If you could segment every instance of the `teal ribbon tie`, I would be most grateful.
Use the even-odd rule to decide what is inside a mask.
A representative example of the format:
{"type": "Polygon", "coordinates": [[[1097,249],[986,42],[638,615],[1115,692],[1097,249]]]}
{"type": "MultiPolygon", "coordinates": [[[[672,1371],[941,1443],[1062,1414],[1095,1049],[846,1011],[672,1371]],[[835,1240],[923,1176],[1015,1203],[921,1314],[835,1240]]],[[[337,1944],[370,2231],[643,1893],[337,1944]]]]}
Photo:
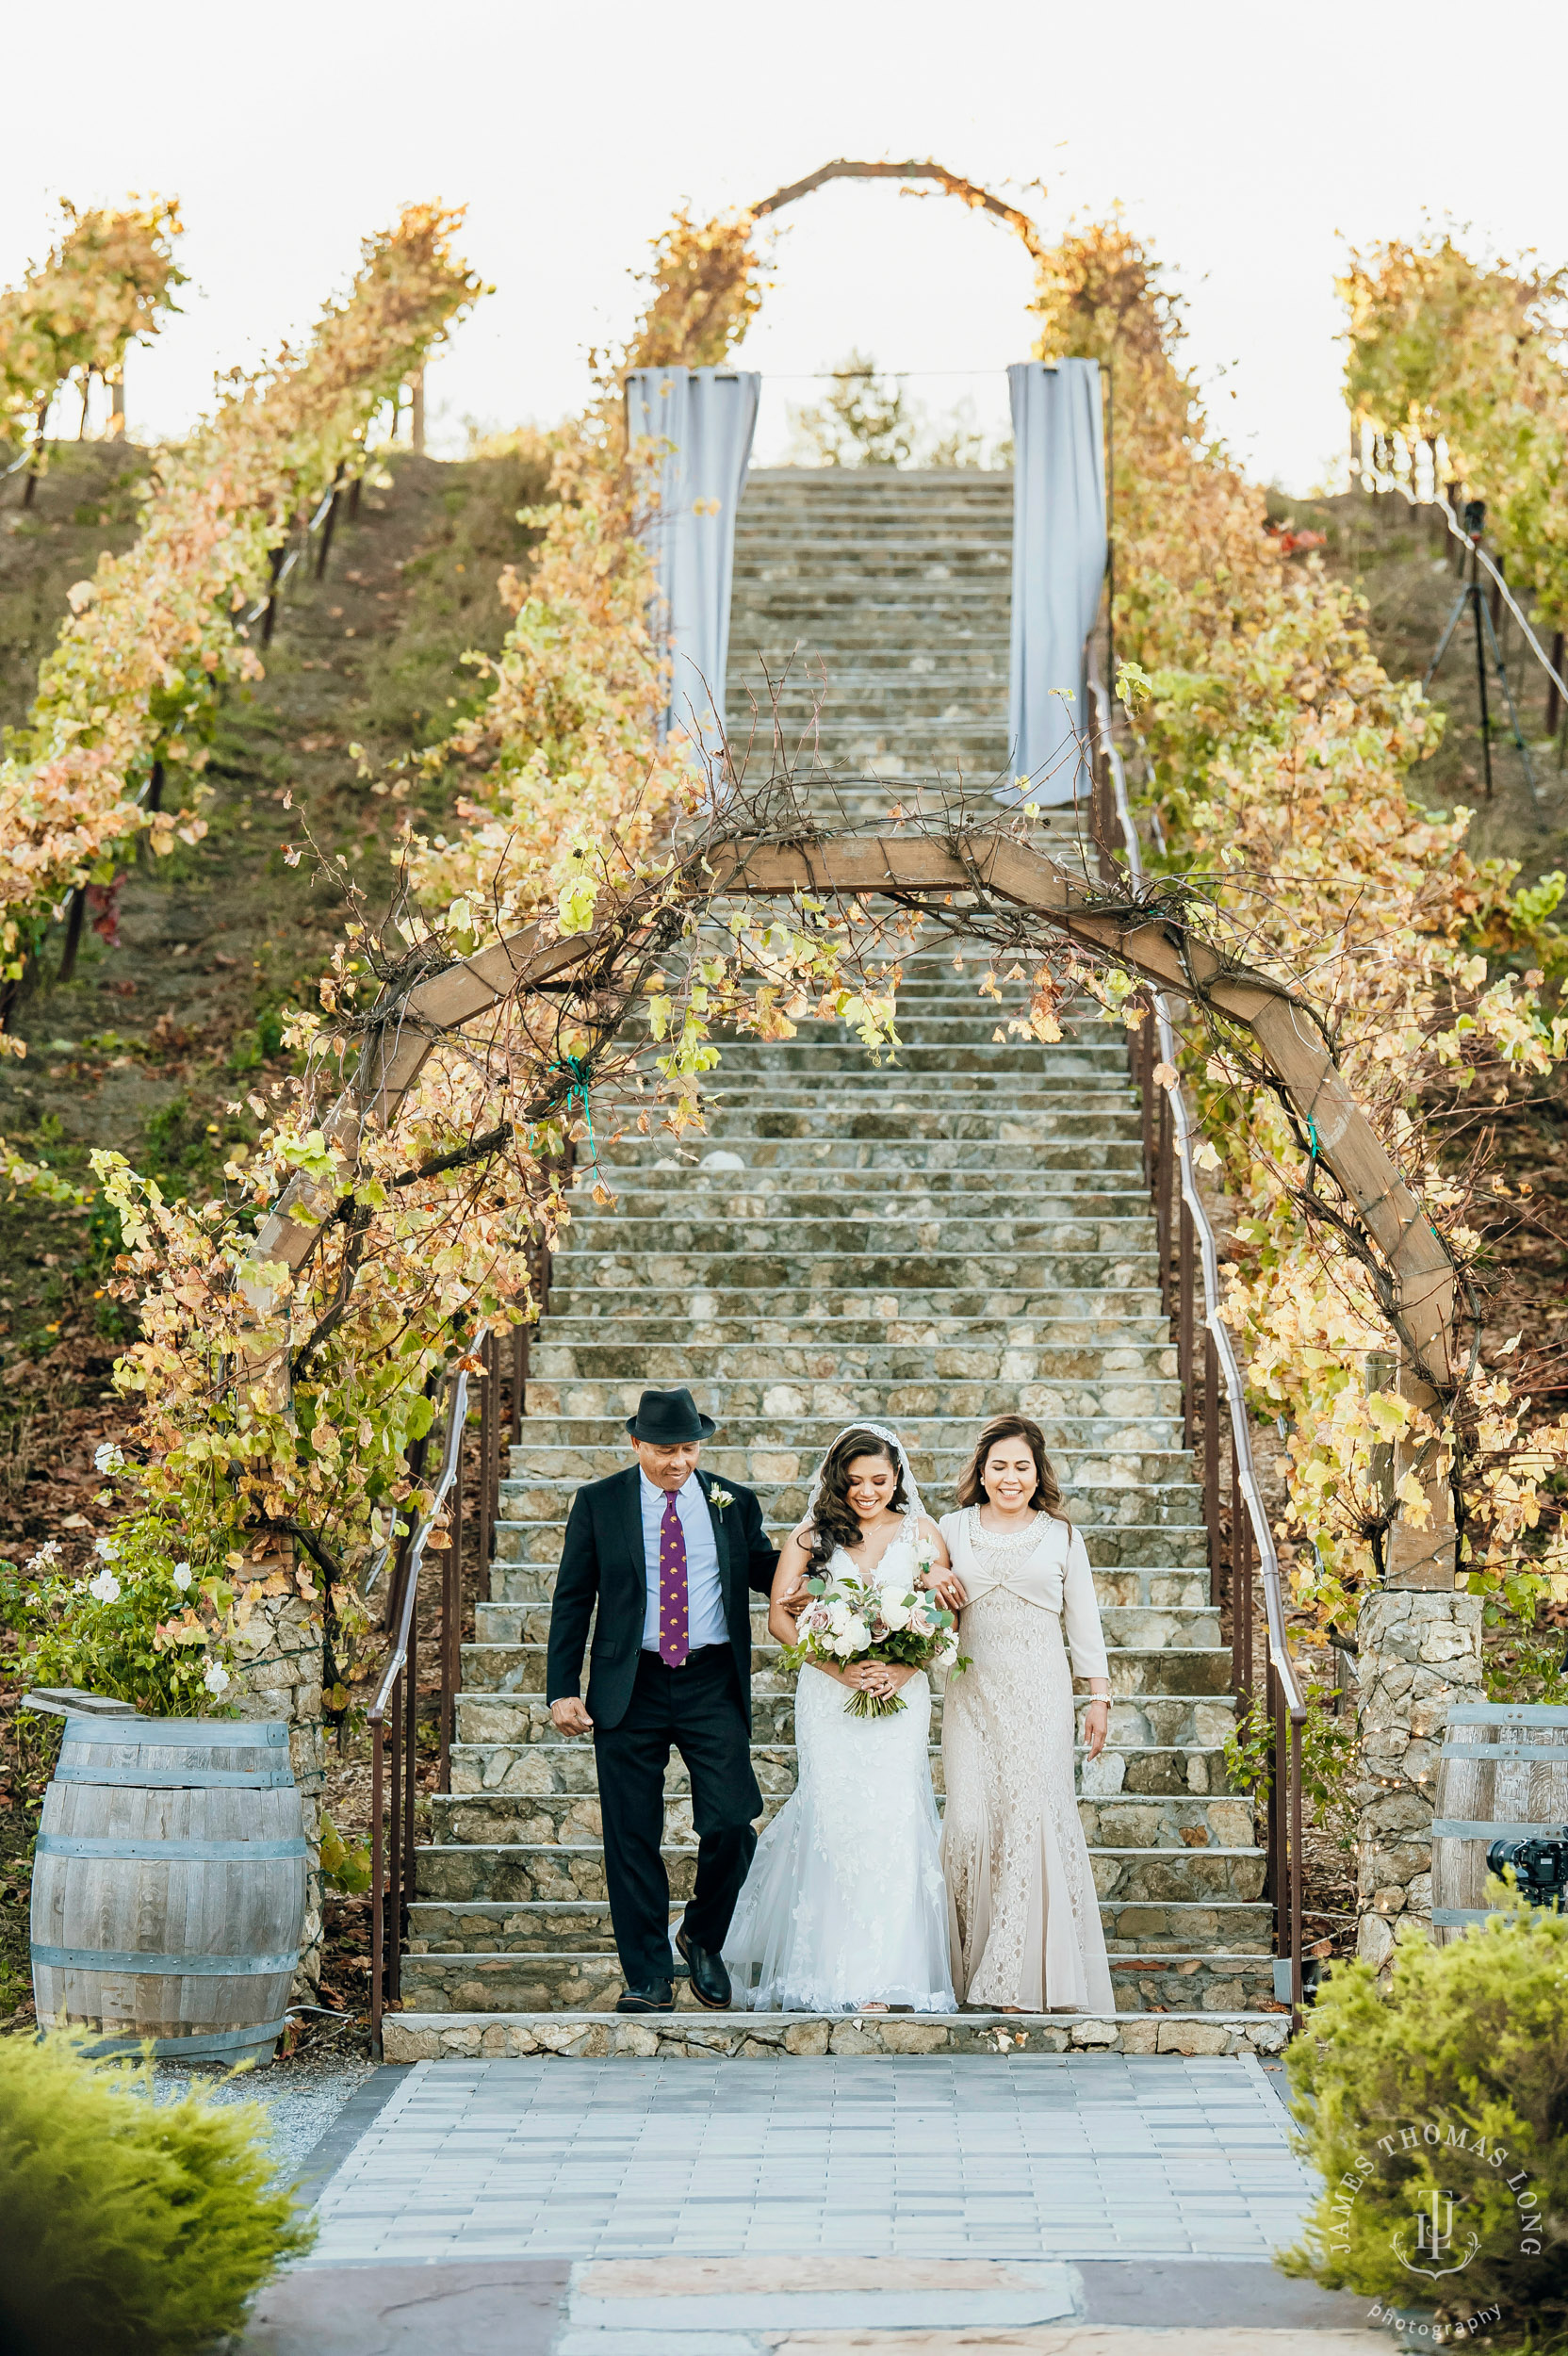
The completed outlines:
{"type": "Polygon", "coordinates": [[[575,1099],[579,1104],[587,1130],[591,1162],[595,1176],[598,1176],[596,1152],[590,1104],[591,1067],[585,1059],[574,1055],[558,1059],[548,1070],[567,1075],[569,1083],[566,1098],[566,1116],[569,1122],[575,1099]]]}

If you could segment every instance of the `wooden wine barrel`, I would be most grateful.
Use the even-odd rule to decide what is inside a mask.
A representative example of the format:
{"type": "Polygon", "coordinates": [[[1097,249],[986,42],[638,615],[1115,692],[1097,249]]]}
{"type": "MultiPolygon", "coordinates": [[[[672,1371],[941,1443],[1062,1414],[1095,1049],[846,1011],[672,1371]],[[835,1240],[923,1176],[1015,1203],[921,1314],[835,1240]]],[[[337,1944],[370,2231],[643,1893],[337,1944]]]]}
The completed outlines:
{"type": "Polygon", "coordinates": [[[1477,1703],[1455,1708],[1449,1714],[1438,1769],[1432,1835],[1432,1925],[1439,1944],[1459,1936],[1466,1925],[1484,1921],[1489,1911],[1487,1853],[1493,1841],[1562,1833],[1568,1825],[1568,1707],[1477,1703]]]}
{"type": "Polygon", "coordinates": [[[45,1795],[33,1877],[31,1924],[35,1995],[40,2022],[68,2021],[103,2033],[102,2051],[128,2050],[150,2037],[158,2053],[181,2057],[268,2061],[281,2033],[301,1944],[306,1895],[306,1844],[284,1723],[86,1717],[68,1716],[58,1763],[45,1795]]]}

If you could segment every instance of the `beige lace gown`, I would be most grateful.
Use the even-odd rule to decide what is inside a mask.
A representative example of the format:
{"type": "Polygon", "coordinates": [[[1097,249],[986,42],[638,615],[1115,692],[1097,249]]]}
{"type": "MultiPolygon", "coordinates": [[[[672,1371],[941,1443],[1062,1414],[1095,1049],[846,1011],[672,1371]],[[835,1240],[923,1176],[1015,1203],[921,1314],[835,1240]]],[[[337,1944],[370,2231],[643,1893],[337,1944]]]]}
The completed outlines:
{"type": "Polygon", "coordinates": [[[959,2001],[982,2008],[1111,2012],[1114,2001],[1095,1885],[1075,1800],[1073,1672],[1084,1678],[1107,1677],[1107,1663],[1090,1568],[1082,1537],[1065,1522],[1041,1513],[1017,1536],[988,1533],[972,1506],[941,1520],[942,1534],[970,1599],[959,1618],[960,1648],[972,1665],[947,1677],[942,1709],[942,1754],[946,1797],[941,1853],[949,1900],[952,1972],[959,2001]]]}

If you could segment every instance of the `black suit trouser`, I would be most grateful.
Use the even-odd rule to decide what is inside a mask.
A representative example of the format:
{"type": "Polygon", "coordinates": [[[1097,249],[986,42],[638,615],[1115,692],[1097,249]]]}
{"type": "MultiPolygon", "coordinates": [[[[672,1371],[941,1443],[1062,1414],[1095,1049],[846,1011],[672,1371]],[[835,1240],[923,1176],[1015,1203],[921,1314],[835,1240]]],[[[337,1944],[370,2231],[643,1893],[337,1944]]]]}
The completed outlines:
{"type": "Polygon", "coordinates": [[[733,1649],[727,1644],[700,1648],[677,1671],[649,1651],[641,1652],[631,1701],[618,1725],[596,1730],[595,1744],[604,1838],[607,1890],[617,1949],[628,1985],[636,1988],[670,1978],[671,1963],[669,1881],[662,1856],[665,1768],[673,1746],[688,1769],[698,1849],[694,1888],[682,1924],[694,1942],[715,1953],[721,1948],[758,1841],[752,1820],[761,1812],[762,1799],[751,1766],[749,1727],[740,1693],[733,1649]]]}

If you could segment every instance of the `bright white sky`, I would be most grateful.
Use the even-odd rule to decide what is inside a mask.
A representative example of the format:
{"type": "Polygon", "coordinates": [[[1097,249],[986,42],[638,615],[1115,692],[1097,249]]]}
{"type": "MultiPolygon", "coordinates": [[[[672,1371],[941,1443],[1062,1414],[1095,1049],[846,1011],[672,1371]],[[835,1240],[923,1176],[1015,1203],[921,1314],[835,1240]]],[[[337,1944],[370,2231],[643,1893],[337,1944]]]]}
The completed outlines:
{"type": "MultiPolygon", "coordinates": [[[[497,288],[430,371],[433,442],[461,448],[464,422],[549,421],[581,401],[586,347],[625,331],[636,301],[629,275],[680,199],[703,215],[764,194],[834,156],[928,155],[1006,193],[1040,178],[1048,194],[1017,197],[1048,228],[1117,201],[1179,271],[1214,418],[1253,470],[1306,490],[1344,460],[1333,280],[1339,242],[1416,231],[1424,209],[1472,223],[1478,239],[1568,261],[1568,188],[1550,112],[1568,68],[1568,12],[1558,0],[1518,0],[1503,16],[1431,0],[1410,21],[1273,0],[1131,0],[1091,10],[1004,0],[980,9],[917,0],[796,0],[778,9],[704,0],[662,12],[618,0],[459,0],[446,7],[285,0],[240,11],[209,0],[77,0],[63,17],[34,9],[11,16],[6,37],[8,104],[0,153],[0,279],[9,283],[54,236],[54,199],[112,203],[130,188],[179,194],[187,216],[185,316],[127,368],[133,433],[176,432],[206,402],[214,369],[261,358],[351,274],[359,238],[413,197],[468,204],[466,253],[497,288]],[[1510,92],[1511,129],[1485,102],[1502,76],[1510,92]]],[[[910,390],[936,409],[968,392],[982,423],[1004,413],[1000,370],[1029,349],[1027,256],[1006,231],[949,200],[848,183],[785,213],[774,291],[742,355],[770,380],[757,458],[781,454],[785,403],[821,389],[785,380],[834,366],[856,343],[889,368],[936,373],[910,390]]]]}

